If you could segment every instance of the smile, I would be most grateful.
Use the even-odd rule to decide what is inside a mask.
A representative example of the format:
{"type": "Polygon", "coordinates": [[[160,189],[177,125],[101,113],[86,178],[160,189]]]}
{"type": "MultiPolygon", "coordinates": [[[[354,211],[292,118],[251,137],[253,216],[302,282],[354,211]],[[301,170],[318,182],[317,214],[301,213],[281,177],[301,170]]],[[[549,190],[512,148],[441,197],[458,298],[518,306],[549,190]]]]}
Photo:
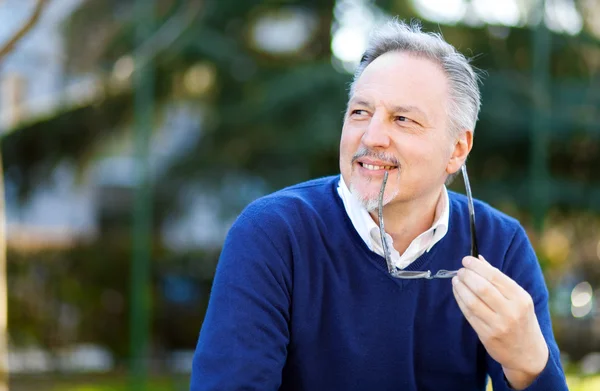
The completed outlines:
{"type": "Polygon", "coordinates": [[[363,163],[359,163],[362,167],[366,169],[371,171],[386,170],[391,170],[396,168],[396,166],[392,166],[388,165],[384,166],[367,164],[363,163]]]}

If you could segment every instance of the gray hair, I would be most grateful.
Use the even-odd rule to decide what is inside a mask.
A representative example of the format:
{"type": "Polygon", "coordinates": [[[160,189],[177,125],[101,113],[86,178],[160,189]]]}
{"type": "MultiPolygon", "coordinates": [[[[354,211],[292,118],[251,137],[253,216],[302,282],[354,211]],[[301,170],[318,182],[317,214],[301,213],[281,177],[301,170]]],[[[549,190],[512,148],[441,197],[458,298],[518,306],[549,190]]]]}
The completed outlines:
{"type": "Polygon", "coordinates": [[[417,22],[413,22],[409,25],[395,18],[388,22],[383,26],[372,33],[366,50],[356,70],[350,89],[350,97],[354,92],[355,84],[367,66],[379,56],[392,51],[407,52],[431,60],[440,65],[448,78],[450,90],[450,98],[448,106],[448,117],[452,134],[458,135],[464,129],[474,131],[480,109],[481,101],[479,86],[479,76],[470,64],[470,60],[443,39],[441,34],[421,31],[421,25],[417,22]]]}

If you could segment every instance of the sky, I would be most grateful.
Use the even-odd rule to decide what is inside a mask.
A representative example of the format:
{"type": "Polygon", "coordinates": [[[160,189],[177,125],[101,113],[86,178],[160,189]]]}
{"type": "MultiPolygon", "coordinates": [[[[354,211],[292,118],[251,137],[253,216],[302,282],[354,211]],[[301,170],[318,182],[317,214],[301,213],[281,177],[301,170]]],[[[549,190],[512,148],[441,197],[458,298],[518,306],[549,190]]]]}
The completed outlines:
{"type": "MultiPolygon", "coordinates": [[[[64,18],[81,0],[51,0],[45,10],[37,24],[19,43],[13,52],[4,59],[0,67],[0,80],[18,75],[28,80],[26,98],[34,104],[48,99],[62,88],[59,77],[62,72],[62,42],[60,32],[61,22],[64,18]]],[[[35,0],[0,0],[0,42],[5,42],[26,21],[33,11],[35,0]]],[[[0,128],[4,128],[4,118],[2,96],[0,96],[0,128]]]]}

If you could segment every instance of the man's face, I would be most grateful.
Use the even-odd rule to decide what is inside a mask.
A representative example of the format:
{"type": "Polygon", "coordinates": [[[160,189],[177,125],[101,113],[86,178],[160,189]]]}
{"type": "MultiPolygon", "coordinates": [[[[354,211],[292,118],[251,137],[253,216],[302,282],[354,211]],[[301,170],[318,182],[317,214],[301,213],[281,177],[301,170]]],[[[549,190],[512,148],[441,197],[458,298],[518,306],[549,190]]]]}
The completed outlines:
{"type": "Polygon", "coordinates": [[[388,52],[370,63],[357,81],[345,116],[340,145],[340,170],[345,182],[356,197],[370,210],[376,209],[384,172],[389,172],[384,199],[384,203],[410,201],[437,191],[444,182],[448,172],[457,170],[447,165],[455,149],[455,142],[448,129],[447,103],[449,99],[447,78],[439,65],[430,60],[399,52],[388,52]]]}

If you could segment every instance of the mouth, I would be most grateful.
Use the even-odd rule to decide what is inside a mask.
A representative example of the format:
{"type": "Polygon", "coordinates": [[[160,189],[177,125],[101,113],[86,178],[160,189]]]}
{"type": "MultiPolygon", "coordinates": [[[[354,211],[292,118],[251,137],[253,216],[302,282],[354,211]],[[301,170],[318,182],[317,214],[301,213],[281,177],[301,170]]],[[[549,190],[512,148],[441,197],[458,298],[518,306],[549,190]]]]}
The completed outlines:
{"type": "Polygon", "coordinates": [[[375,164],[371,164],[363,162],[357,162],[359,166],[363,168],[366,171],[376,172],[389,171],[396,169],[399,166],[391,165],[375,164]]]}

